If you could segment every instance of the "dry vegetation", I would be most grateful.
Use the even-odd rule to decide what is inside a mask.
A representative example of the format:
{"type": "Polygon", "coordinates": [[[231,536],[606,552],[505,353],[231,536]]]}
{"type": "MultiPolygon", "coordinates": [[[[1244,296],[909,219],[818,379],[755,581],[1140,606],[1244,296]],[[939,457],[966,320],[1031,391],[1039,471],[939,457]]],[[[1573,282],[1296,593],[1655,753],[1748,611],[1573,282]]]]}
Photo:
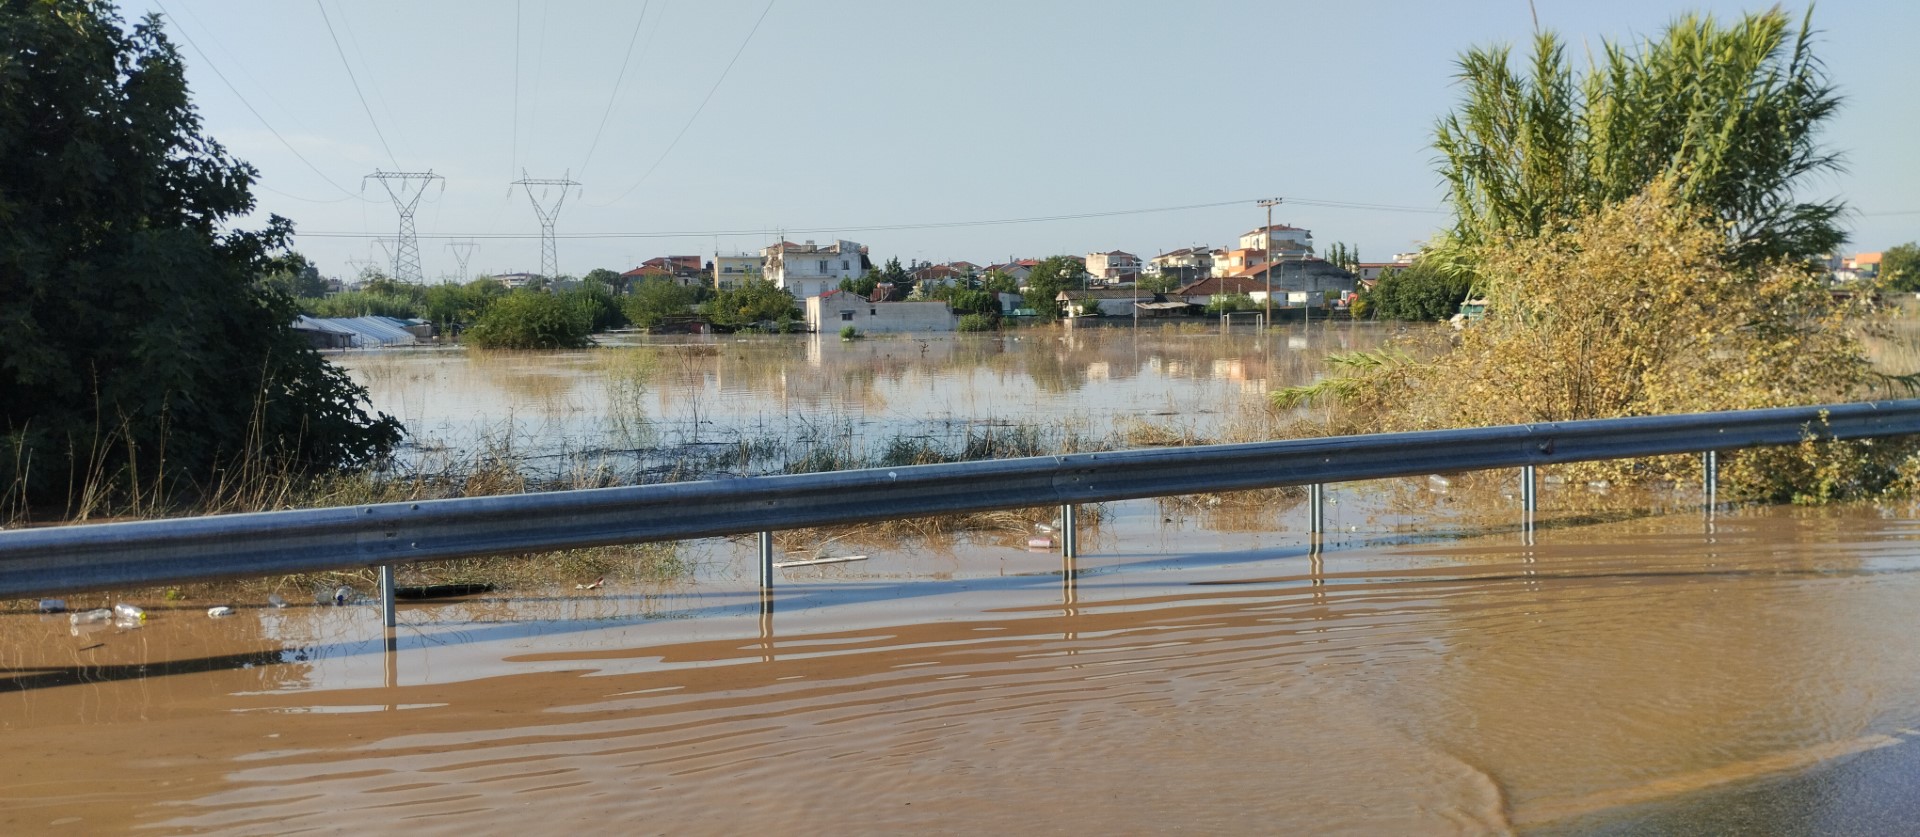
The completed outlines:
{"type": "MultiPolygon", "coordinates": [[[[1338,375],[1313,385],[1277,391],[1273,401],[1282,408],[1335,398],[1342,406],[1324,432],[1344,433],[1433,429],[1787,406],[1854,400],[1912,391],[1913,380],[1877,372],[1866,354],[1864,340],[1886,327],[1867,294],[1838,300],[1810,266],[1782,260],[1745,268],[1727,259],[1727,232],[1680,204],[1669,181],[1580,220],[1564,232],[1505,242],[1482,251],[1482,292],[1490,302],[1488,316],[1460,332],[1452,349],[1422,362],[1402,350],[1337,356],[1338,375]]],[[[1724,483],[1746,497],[1816,501],[1909,490],[1916,472],[1915,445],[1908,441],[1849,442],[1815,441],[1819,428],[1809,428],[1808,442],[1796,448],[1749,451],[1725,459],[1724,483]]],[[[1583,478],[1626,480],[1698,478],[1696,457],[1592,463],[1571,470],[1583,478]]]]}

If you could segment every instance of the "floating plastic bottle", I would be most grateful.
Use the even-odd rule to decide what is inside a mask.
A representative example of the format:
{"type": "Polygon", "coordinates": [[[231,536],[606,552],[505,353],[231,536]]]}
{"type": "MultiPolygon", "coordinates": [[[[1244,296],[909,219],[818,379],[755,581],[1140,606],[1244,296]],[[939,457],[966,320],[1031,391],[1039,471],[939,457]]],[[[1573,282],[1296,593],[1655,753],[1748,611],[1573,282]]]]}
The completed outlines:
{"type": "Polygon", "coordinates": [[[235,609],[229,606],[215,606],[207,609],[207,616],[216,618],[232,616],[236,614],[235,609]]]}
{"type": "Polygon", "coordinates": [[[74,612],[70,614],[70,623],[76,625],[99,623],[104,623],[112,620],[114,616],[113,611],[106,609],[95,609],[86,611],[74,612]]]}
{"type": "Polygon", "coordinates": [[[146,618],[146,612],[138,606],[123,602],[113,605],[112,612],[118,619],[137,622],[144,622],[146,618]]]}
{"type": "Polygon", "coordinates": [[[38,608],[41,613],[59,613],[67,611],[67,605],[65,601],[61,599],[49,598],[38,601],[38,608]]]}
{"type": "Polygon", "coordinates": [[[343,585],[334,591],[332,599],[334,605],[339,606],[347,605],[355,600],[356,593],[352,587],[343,585]]]}
{"type": "Polygon", "coordinates": [[[284,598],[278,593],[269,594],[267,601],[272,607],[279,608],[285,608],[288,604],[284,598]]]}

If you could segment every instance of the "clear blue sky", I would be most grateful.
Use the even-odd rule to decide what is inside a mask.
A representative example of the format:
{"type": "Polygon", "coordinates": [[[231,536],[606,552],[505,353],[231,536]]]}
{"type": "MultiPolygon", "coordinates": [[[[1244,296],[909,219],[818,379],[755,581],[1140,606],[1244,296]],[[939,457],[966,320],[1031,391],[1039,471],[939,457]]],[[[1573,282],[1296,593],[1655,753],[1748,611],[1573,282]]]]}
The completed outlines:
{"type": "MultiPolygon", "coordinates": [[[[386,259],[370,237],[394,235],[398,218],[378,185],[361,180],[376,169],[433,170],[447,179],[420,204],[417,227],[428,281],[455,272],[443,235],[524,235],[480,242],[470,273],[538,269],[538,224],[525,194],[508,188],[521,175],[582,181],[558,215],[562,235],[735,231],[743,234],[561,240],[560,269],[576,275],[598,266],[624,270],[653,255],[758,249],[789,229],[788,239],[856,239],[878,258],[976,261],[1121,248],[1144,256],[1191,244],[1223,245],[1264,219],[1253,199],[1272,196],[1429,210],[1281,206],[1274,219],[1313,229],[1317,243],[1355,242],[1368,261],[1411,249],[1445,221],[1429,143],[1433,121],[1454,103],[1453,60],[1470,45],[1526,41],[1534,26],[1527,2],[1133,2],[776,0],[751,38],[765,0],[463,0],[459,2],[128,0],[124,14],[166,11],[208,131],[262,173],[259,208],[296,221],[300,247],[329,274],[351,275],[350,259],[386,259]],[[879,230],[865,228],[1153,209],[1228,201],[1231,206],[1020,224],[879,230]],[[322,6],[367,103],[364,109],[322,16],[322,6]]],[[[1818,51],[1848,102],[1826,139],[1847,154],[1848,172],[1813,184],[1816,195],[1841,197],[1853,207],[1851,252],[1920,239],[1920,105],[1911,53],[1920,36],[1920,2],[1851,0],[1817,6],[1818,51]]],[[[1766,3],[1537,0],[1540,22],[1579,45],[1652,34],[1687,9],[1733,16],[1766,3]]]]}

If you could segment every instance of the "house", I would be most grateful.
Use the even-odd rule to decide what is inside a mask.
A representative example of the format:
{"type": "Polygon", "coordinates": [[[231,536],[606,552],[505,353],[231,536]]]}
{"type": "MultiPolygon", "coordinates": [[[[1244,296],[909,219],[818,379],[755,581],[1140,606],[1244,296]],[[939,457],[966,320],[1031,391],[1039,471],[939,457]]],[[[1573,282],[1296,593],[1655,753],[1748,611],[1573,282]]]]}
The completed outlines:
{"type": "MultiPolygon", "coordinates": [[[[1214,276],[1192,282],[1167,295],[1171,299],[1194,305],[1204,306],[1220,298],[1230,296],[1248,296],[1257,301],[1265,300],[1267,288],[1263,277],[1257,281],[1242,274],[1230,276],[1214,276]]],[[[1273,289],[1277,293],[1282,289],[1277,287],[1273,289]]]]}
{"type": "Polygon", "coordinates": [[[535,274],[527,273],[509,273],[505,274],[496,274],[492,278],[500,283],[510,290],[516,290],[526,287],[539,277],[535,274]]]}
{"type": "Polygon", "coordinates": [[[1024,287],[1027,279],[1038,265],[1040,260],[1032,259],[1022,259],[994,265],[988,267],[986,272],[999,272],[1012,278],[1018,287],[1024,287]]]}
{"type": "Polygon", "coordinates": [[[1068,318],[1107,316],[1133,316],[1137,304],[1165,301],[1158,294],[1141,292],[1133,288],[1094,288],[1082,290],[1066,290],[1059,293],[1056,298],[1068,318]]]}
{"type": "Polygon", "coordinates": [[[1210,275],[1212,260],[1211,250],[1203,246],[1195,246],[1162,253],[1150,259],[1146,272],[1153,275],[1172,277],[1180,284],[1185,284],[1210,275]]]}
{"type": "Polygon", "coordinates": [[[806,322],[814,333],[832,333],[850,326],[863,333],[950,332],[955,330],[956,318],[945,301],[901,302],[883,302],[873,301],[849,291],[829,290],[823,293],[808,296],[805,301],[806,322]]]}
{"type": "Polygon", "coordinates": [[[1116,250],[1102,253],[1089,253],[1085,258],[1086,269],[1092,280],[1104,283],[1129,283],[1137,280],[1143,264],[1138,256],[1122,251],[1116,250]]]}
{"type": "Polygon", "coordinates": [[[765,277],[762,256],[750,253],[722,254],[716,253],[709,270],[715,290],[736,290],[750,279],[765,277]]]}
{"type": "Polygon", "coordinates": [[[1260,250],[1275,249],[1299,251],[1312,251],[1312,236],[1309,230],[1284,224],[1278,224],[1267,227],[1257,228],[1239,236],[1239,249],[1256,249],[1260,250]]]}
{"type": "Polygon", "coordinates": [[[865,273],[871,265],[866,256],[865,248],[855,242],[840,240],[830,245],[820,246],[809,240],[802,244],[783,241],[762,250],[766,278],[800,299],[817,296],[837,288],[841,281],[857,278],[865,273]]]}
{"type": "Polygon", "coordinates": [[[945,265],[926,264],[917,266],[909,274],[917,288],[927,289],[937,286],[951,286],[964,283],[971,272],[958,267],[957,263],[945,265]]]}
{"type": "Polygon", "coordinates": [[[1240,279],[1259,285],[1262,299],[1268,286],[1268,272],[1271,271],[1271,288],[1278,302],[1283,293],[1305,292],[1317,301],[1330,291],[1342,296],[1356,291],[1358,279],[1355,274],[1324,260],[1316,258],[1289,259],[1283,258],[1277,261],[1259,264],[1231,275],[1226,279],[1240,279]]]}
{"type": "Polygon", "coordinates": [[[1216,277],[1224,277],[1241,271],[1249,267],[1266,261],[1266,250],[1257,248],[1236,248],[1236,249],[1216,251],[1210,260],[1209,275],[1216,277]]]}
{"type": "Polygon", "coordinates": [[[648,259],[637,267],[620,275],[632,285],[648,279],[659,278],[668,279],[682,286],[691,287],[703,283],[701,258],[697,256],[664,256],[648,259]]]}
{"type": "Polygon", "coordinates": [[[1877,276],[1883,256],[1883,252],[1869,252],[1867,253],[1860,253],[1847,260],[1844,266],[1863,276],[1877,276]]]}

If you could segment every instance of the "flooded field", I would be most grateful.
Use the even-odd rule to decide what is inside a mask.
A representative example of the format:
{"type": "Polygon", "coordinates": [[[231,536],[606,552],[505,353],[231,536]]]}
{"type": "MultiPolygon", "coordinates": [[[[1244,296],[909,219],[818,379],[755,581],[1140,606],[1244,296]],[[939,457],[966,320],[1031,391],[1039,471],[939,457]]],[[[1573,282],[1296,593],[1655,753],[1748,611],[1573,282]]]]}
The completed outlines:
{"type": "MultiPolygon", "coordinates": [[[[313,589],[281,589],[287,607],[266,604],[264,591],[151,602],[145,623],[73,625],[67,616],[0,612],[0,724],[11,756],[0,767],[0,829],[243,833],[547,831],[953,833],[1110,832],[1321,833],[1890,833],[1920,824],[1920,659],[1910,641],[1920,602],[1920,514],[1910,505],[1702,510],[1695,485],[1630,492],[1555,482],[1543,486],[1539,529],[1523,532],[1511,472],[1332,486],[1326,543],[1314,549],[1298,496],[1109,503],[1098,510],[1075,561],[1026,545],[1032,525],[903,538],[795,532],[780,541],[788,557],[860,557],[847,563],[781,569],[771,599],[756,590],[752,545],[741,539],[683,543],[665,577],[562,578],[528,589],[402,607],[390,633],[373,605],[318,606],[313,589]],[[238,615],[209,619],[206,607],[230,602],[238,615]]],[[[1119,329],[842,342],[804,337],[660,341],[595,352],[487,356],[438,351],[347,356],[382,408],[408,421],[424,458],[512,443],[558,461],[595,457],[640,465],[694,446],[827,430],[852,448],[985,426],[1066,425],[1088,440],[1124,437],[1142,422],[1199,440],[1245,433],[1266,390],[1318,375],[1326,349],[1380,345],[1388,329],[1340,325],[1265,334],[1189,329],[1119,329]]]]}
{"type": "Polygon", "coordinates": [[[779,471],[786,457],[824,446],[869,455],[902,440],[954,443],[1013,427],[1040,435],[1047,452],[1149,432],[1175,440],[1218,439],[1236,432],[1265,434],[1266,417],[1249,415],[1273,388],[1312,380],[1326,371],[1327,352],[1375,347],[1405,327],[1343,322],[1262,332],[1247,326],[1033,329],[991,334],[883,335],[849,342],[832,335],[615,338],[607,348],[577,352],[469,353],[462,350],[350,353],[334,357],[370,390],[375,408],[401,418],[412,435],[409,457],[423,468],[503,449],[554,472],[583,467],[661,468],[702,451],[718,454],[758,446],[762,455],[741,472],[779,471]]]}

